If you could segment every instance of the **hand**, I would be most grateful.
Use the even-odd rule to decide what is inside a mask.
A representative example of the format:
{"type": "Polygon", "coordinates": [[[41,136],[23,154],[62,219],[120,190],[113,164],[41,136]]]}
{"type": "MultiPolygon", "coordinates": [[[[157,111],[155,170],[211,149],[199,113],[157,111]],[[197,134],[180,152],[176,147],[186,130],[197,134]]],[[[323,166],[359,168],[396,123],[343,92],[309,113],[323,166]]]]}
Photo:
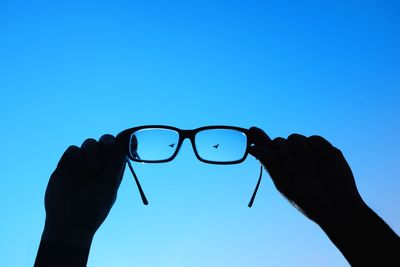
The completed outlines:
{"type": "Polygon", "coordinates": [[[93,139],[88,139],[84,141],[80,148],[76,146],[70,146],[64,153],[51,177],[47,187],[45,197],[46,219],[42,240],[75,246],[89,248],[95,233],[107,216],[116,199],[118,189],[124,172],[126,157],[126,149],[127,145],[121,140],[110,135],[103,135],[98,142],[93,139]]]}
{"type": "Polygon", "coordinates": [[[278,137],[272,141],[261,129],[254,127],[250,129],[250,134],[254,145],[250,150],[250,154],[259,159],[269,173],[277,189],[297,208],[311,219],[318,223],[323,223],[331,218],[364,206],[364,203],[357,189],[352,172],[343,155],[340,150],[331,145],[327,140],[319,136],[306,137],[298,134],[292,134],[286,139],[278,137]]]}
{"type": "Polygon", "coordinates": [[[287,139],[279,138],[272,140],[260,129],[253,127],[250,131],[251,142],[255,145],[250,148],[250,153],[262,162],[269,173],[276,187],[292,204],[320,226],[352,266],[400,266],[400,260],[398,256],[400,249],[400,239],[392,229],[374,212],[364,203],[357,189],[352,172],[341,151],[333,146],[326,140],[319,136],[306,137],[298,134],[292,134],[287,139]]]}

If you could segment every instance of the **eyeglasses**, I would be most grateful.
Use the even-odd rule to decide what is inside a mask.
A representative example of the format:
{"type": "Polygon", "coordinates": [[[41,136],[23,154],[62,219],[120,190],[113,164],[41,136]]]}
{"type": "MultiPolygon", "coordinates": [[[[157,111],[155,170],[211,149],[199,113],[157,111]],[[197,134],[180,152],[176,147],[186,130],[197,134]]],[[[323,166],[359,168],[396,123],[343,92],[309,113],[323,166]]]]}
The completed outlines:
{"type": "MultiPolygon", "coordinates": [[[[204,163],[225,165],[228,164],[237,164],[242,162],[246,159],[251,142],[247,129],[233,126],[208,126],[202,127],[192,130],[182,130],[175,127],[159,125],[148,125],[131,128],[119,133],[129,138],[128,147],[128,158],[127,163],[139,190],[143,203],[148,206],[147,199],[143,191],[139,181],[130,161],[146,163],[160,163],[172,161],[177,155],[184,141],[187,137],[191,142],[196,158],[204,163]]],[[[262,167],[261,165],[259,178],[252,196],[248,204],[248,208],[252,206],[261,181],[262,173],[262,167]]]]}

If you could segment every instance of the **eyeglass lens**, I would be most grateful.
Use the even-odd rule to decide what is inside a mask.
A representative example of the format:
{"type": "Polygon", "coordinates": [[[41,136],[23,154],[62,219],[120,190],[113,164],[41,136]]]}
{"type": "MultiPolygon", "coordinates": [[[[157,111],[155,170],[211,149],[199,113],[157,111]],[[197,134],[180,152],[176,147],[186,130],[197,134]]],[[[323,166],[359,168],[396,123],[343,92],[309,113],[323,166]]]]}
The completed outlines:
{"type": "Polygon", "coordinates": [[[195,137],[195,146],[200,158],[210,161],[219,162],[227,162],[236,161],[242,159],[246,151],[247,141],[246,135],[239,131],[231,129],[211,129],[198,132],[195,137]]]}
{"type": "Polygon", "coordinates": [[[179,133],[173,130],[160,128],[151,128],[147,129],[142,129],[135,132],[131,135],[130,144],[130,153],[133,159],[141,160],[152,161],[166,160],[172,157],[176,150],[179,139],[179,133]]]}

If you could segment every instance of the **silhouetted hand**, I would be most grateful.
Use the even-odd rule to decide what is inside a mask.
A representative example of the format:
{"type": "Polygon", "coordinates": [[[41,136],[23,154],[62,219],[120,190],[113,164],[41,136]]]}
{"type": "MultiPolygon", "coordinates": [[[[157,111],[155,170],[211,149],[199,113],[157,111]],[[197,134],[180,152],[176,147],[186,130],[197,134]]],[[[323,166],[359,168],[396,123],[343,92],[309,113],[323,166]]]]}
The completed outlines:
{"type": "Polygon", "coordinates": [[[249,130],[253,145],[250,149],[250,154],[259,159],[269,173],[276,187],[292,204],[320,226],[352,265],[365,266],[387,264],[400,264],[400,259],[397,255],[400,251],[400,242],[399,238],[382,219],[371,210],[363,201],[356,187],[355,181],[351,170],[340,150],[331,145],[328,141],[319,136],[306,137],[298,134],[292,134],[286,139],[280,137],[272,140],[259,128],[253,127],[249,130]]]}
{"type": "MultiPolygon", "coordinates": [[[[118,140],[111,135],[103,135],[98,142],[93,139],[86,139],[81,147],[71,146],[65,151],[49,181],[45,196],[46,220],[42,238],[46,245],[51,244],[52,250],[58,246],[63,249],[74,248],[81,249],[86,256],[90,247],[94,234],[106,218],[116,199],[118,189],[124,172],[126,157],[126,145],[122,140],[118,140]]],[[[55,255],[44,255],[50,258],[55,255]]]]}
{"type": "Polygon", "coordinates": [[[255,146],[251,148],[250,153],[260,160],[270,174],[273,181],[276,187],[291,203],[308,217],[318,223],[330,218],[332,214],[340,213],[343,210],[348,210],[354,208],[359,208],[364,205],[363,201],[357,190],[352,172],[343,155],[340,150],[331,145],[327,140],[319,136],[306,137],[298,134],[292,134],[287,139],[279,138],[272,140],[260,129],[254,127],[250,129],[255,146]]]}

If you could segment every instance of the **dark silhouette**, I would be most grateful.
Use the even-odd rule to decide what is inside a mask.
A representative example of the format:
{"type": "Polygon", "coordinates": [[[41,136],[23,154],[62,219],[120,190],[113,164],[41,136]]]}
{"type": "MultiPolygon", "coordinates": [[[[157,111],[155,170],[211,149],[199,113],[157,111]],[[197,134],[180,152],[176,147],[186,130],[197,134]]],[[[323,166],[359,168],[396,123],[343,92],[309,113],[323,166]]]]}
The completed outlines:
{"type": "MultiPolygon", "coordinates": [[[[331,145],[328,141],[319,136],[307,137],[293,133],[287,139],[279,138],[272,140],[260,129],[254,127],[249,130],[249,137],[252,144],[248,152],[259,160],[269,173],[277,189],[298,209],[310,219],[319,225],[352,266],[400,266],[400,239],[381,218],[368,207],[359,194],[350,168],[340,150],[331,145]]],[[[94,234],[106,218],[115,201],[126,163],[129,139],[122,135],[117,136],[103,135],[99,140],[87,139],[80,147],[70,146],[64,153],[50,178],[45,197],[46,219],[35,266],[85,266],[94,234]]]]}

